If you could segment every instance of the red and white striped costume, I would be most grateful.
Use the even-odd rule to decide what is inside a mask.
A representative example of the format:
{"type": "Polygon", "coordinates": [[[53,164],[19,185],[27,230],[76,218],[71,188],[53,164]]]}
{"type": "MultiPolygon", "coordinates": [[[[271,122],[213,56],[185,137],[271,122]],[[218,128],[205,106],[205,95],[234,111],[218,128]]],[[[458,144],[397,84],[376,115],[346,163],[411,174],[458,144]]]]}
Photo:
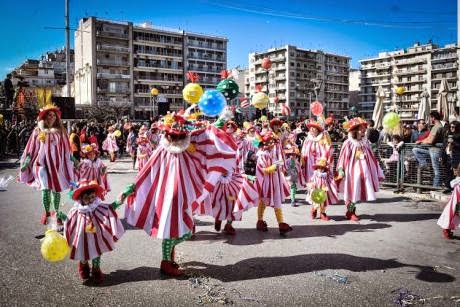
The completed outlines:
{"type": "Polygon", "coordinates": [[[244,137],[246,138],[241,139],[240,143],[238,145],[238,156],[239,154],[238,161],[239,161],[238,166],[240,170],[244,170],[244,162],[249,151],[257,152],[258,150],[253,144],[254,137],[248,136],[244,137]]]}
{"type": "Polygon", "coordinates": [[[341,149],[337,164],[337,169],[342,168],[345,174],[345,176],[340,184],[339,190],[343,193],[344,202],[372,201],[376,199],[375,192],[379,191],[379,181],[384,179],[383,172],[371,149],[369,141],[365,138],[359,141],[354,139],[349,136],[347,140],[345,140],[341,149]]]}
{"type": "Polygon", "coordinates": [[[303,168],[304,178],[308,182],[312,176],[314,171],[313,167],[316,163],[321,157],[326,157],[330,165],[333,163],[333,151],[332,147],[328,141],[328,137],[324,133],[320,132],[316,137],[312,136],[310,132],[309,132],[303,143],[301,152],[301,156],[304,162],[303,168]]]}
{"type": "Polygon", "coordinates": [[[196,213],[204,215],[209,215],[220,221],[227,220],[241,220],[241,214],[236,216],[234,214],[233,209],[243,182],[243,177],[240,173],[233,171],[221,177],[221,178],[216,184],[214,189],[209,198],[204,201],[196,211],[196,213]]]}
{"type": "Polygon", "coordinates": [[[114,250],[115,242],[119,240],[124,233],[124,228],[114,209],[109,204],[103,203],[97,197],[95,202],[87,206],[83,206],[80,202],[76,202],[68,214],[64,226],[64,231],[65,237],[71,249],[70,255],[70,259],[85,261],[99,257],[104,253],[114,250]],[[86,228],[92,225],[95,229],[95,232],[88,232],[86,228]]]}
{"type": "Polygon", "coordinates": [[[263,171],[264,169],[271,166],[276,162],[278,162],[276,152],[273,147],[271,151],[260,149],[257,154],[258,160],[257,158],[256,183],[260,201],[262,201],[264,205],[276,208],[280,208],[284,199],[290,195],[289,186],[282,171],[283,165],[278,166],[275,172],[270,174],[263,171]]]}
{"type": "Polygon", "coordinates": [[[102,147],[103,150],[110,152],[117,152],[119,149],[118,145],[117,147],[116,137],[114,133],[115,132],[112,132],[108,133],[106,138],[103,142],[102,147]]]}
{"type": "Polygon", "coordinates": [[[163,239],[179,238],[190,232],[193,228],[192,203],[205,201],[222,175],[230,171],[235,164],[235,155],[236,145],[226,133],[210,125],[206,129],[196,130],[191,133],[190,142],[196,150],[174,151],[166,138],[162,138],[159,146],[136,178],[135,197],[129,197],[126,215],[128,223],[145,231],[148,235],[163,239]]]}
{"type": "Polygon", "coordinates": [[[25,161],[26,155],[31,157],[29,165],[25,171],[19,173],[18,177],[18,181],[41,190],[49,189],[55,192],[60,192],[70,187],[70,182],[75,180],[74,166],[70,158],[72,154],[70,150],[69,139],[65,132],[60,132],[54,128],[48,129],[35,128],[26,145],[21,161],[25,161]]]}
{"type": "Polygon", "coordinates": [[[457,182],[452,193],[452,195],[445,207],[442,213],[437,222],[438,225],[443,229],[455,230],[460,224],[460,218],[457,211],[457,206],[460,201],[460,184],[457,182]]]}
{"type": "Polygon", "coordinates": [[[145,142],[138,143],[137,153],[137,157],[135,167],[140,171],[144,167],[151,155],[153,151],[152,146],[148,140],[145,142]]]}
{"type": "Polygon", "coordinates": [[[325,203],[324,201],[324,206],[327,206],[336,204],[339,202],[338,193],[338,189],[332,173],[328,170],[317,169],[316,171],[315,169],[308,185],[309,189],[309,193],[308,193],[306,198],[307,202],[313,204],[313,201],[311,199],[311,193],[316,189],[325,189],[327,197],[325,203]]]}
{"type": "Polygon", "coordinates": [[[233,208],[233,213],[236,217],[241,216],[243,211],[247,211],[249,209],[253,207],[257,207],[259,202],[259,197],[256,182],[252,182],[252,181],[248,179],[246,175],[243,175],[243,181],[233,208]]]}
{"type": "Polygon", "coordinates": [[[77,173],[78,181],[86,180],[89,181],[95,181],[105,190],[104,195],[111,191],[110,186],[108,182],[107,173],[103,172],[106,167],[100,158],[96,158],[94,161],[90,159],[86,158],[86,159],[81,160],[80,165],[79,172],[77,173]]]}

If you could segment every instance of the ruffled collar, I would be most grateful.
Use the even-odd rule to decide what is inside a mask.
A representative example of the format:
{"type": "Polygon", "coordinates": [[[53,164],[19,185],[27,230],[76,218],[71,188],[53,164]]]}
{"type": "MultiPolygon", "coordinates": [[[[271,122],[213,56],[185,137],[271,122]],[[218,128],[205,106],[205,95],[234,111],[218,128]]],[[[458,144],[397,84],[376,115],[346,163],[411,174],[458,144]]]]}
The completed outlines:
{"type": "Polygon", "coordinates": [[[174,154],[178,154],[184,152],[189,147],[190,143],[190,135],[187,135],[184,139],[177,141],[173,142],[169,142],[166,137],[164,137],[160,140],[160,144],[164,147],[167,152],[174,154]]]}
{"type": "Polygon", "coordinates": [[[315,137],[310,134],[310,132],[308,132],[307,135],[307,139],[315,142],[319,142],[322,138],[323,137],[323,133],[321,132],[315,137]]]}
{"type": "Polygon", "coordinates": [[[457,177],[451,181],[450,184],[452,188],[453,188],[460,183],[460,177],[457,177]]]}
{"type": "Polygon", "coordinates": [[[356,146],[361,146],[359,147],[363,146],[364,142],[362,142],[366,139],[365,138],[364,136],[363,139],[359,140],[354,139],[349,132],[348,137],[348,139],[352,144],[356,146]]]}
{"type": "Polygon", "coordinates": [[[40,132],[49,133],[55,133],[59,132],[59,129],[53,128],[45,128],[44,120],[40,120],[37,125],[40,131],[40,132]]]}
{"type": "Polygon", "coordinates": [[[89,205],[86,206],[81,204],[80,202],[77,202],[75,205],[78,211],[83,214],[93,212],[101,203],[101,199],[97,197],[95,201],[89,205]]]}

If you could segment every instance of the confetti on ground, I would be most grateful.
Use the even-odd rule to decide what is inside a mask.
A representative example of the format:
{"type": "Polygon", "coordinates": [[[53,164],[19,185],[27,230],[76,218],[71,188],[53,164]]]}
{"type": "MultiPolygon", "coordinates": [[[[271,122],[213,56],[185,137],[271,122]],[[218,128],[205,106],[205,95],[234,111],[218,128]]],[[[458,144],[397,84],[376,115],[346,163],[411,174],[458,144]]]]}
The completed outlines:
{"type": "Polygon", "coordinates": [[[344,276],[341,275],[336,272],[332,275],[330,275],[323,273],[315,271],[314,273],[315,275],[325,277],[339,283],[343,284],[347,284],[348,282],[348,277],[344,276]]]}
{"type": "Polygon", "coordinates": [[[448,297],[440,296],[441,295],[430,297],[424,298],[416,294],[411,293],[408,289],[404,288],[400,288],[393,291],[391,293],[395,293],[399,291],[398,296],[394,299],[394,303],[401,306],[406,306],[419,304],[423,304],[427,303],[431,301],[440,300],[449,300],[456,303],[460,303],[460,296],[452,296],[448,297]]]}

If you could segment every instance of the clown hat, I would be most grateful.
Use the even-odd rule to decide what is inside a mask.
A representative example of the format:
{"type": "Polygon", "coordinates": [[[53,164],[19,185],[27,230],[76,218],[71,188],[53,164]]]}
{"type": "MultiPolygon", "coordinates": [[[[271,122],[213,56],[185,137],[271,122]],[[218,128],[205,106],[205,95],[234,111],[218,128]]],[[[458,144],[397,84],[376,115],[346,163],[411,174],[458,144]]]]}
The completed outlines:
{"type": "Polygon", "coordinates": [[[283,123],[279,118],[273,118],[270,122],[270,126],[271,128],[276,125],[276,126],[281,127],[283,123]]]}
{"type": "Polygon", "coordinates": [[[307,129],[308,128],[309,129],[313,127],[317,129],[321,132],[324,130],[322,126],[319,122],[312,119],[306,124],[307,129]]]}
{"type": "Polygon", "coordinates": [[[174,114],[169,114],[163,117],[163,123],[159,125],[159,129],[163,130],[166,134],[178,136],[188,134],[189,132],[186,125],[187,122],[183,116],[176,114],[172,113],[174,114]]]}
{"type": "Polygon", "coordinates": [[[71,196],[73,200],[78,200],[81,194],[85,191],[93,189],[98,197],[102,197],[104,192],[104,189],[95,181],[81,180],[83,181],[80,181],[77,188],[72,192],[72,196],[71,196]]]}
{"type": "Polygon", "coordinates": [[[98,149],[98,145],[93,143],[94,144],[83,144],[81,148],[81,152],[84,154],[87,154],[91,152],[95,152],[97,154],[99,152],[98,149]]]}
{"type": "Polygon", "coordinates": [[[367,123],[363,118],[359,117],[356,117],[344,122],[343,124],[343,128],[347,130],[348,132],[353,130],[361,126],[366,127],[367,127],[367,123]]]}
{"type": "Polygon", "coordinates": [[[313,165],[313,169],[327,169],[329,166],[329,164],[326,158],[323,157],[321,158],[317,161],[315,165],[313,165]]]}
{"type": "Polygon", "coordinates": [[[47,104],[44,108],[40,109],[40,111],[38,115],[38,119],[40,120],[44,120],[48,112],[53,111],[60,120],[61,116],[61,112],[60,109],[56,106],[52,104],[47,104]]]}

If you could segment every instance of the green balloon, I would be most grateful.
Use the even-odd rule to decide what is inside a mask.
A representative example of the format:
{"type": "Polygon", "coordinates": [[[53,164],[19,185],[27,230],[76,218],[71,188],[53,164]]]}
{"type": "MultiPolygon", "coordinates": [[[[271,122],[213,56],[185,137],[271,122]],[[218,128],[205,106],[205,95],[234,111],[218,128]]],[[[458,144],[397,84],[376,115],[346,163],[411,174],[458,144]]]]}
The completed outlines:
{"type": "Polygon", "coordinates": [[[327,197],[327,196],[326,192],[322,189],[314,189],[311,194],[311,198],[314,203],[318,204],[322,204],[326,201],[327,197]]]}
{"type": "Polygon", "coordinates": [[[217,90],[222,93],[227,100],[230,100],[235,98],[238,97],[239,92],[239,88],[237,83],[232,79],[224,79],[217,84],[216,90],[217,90]]]}
{"type": "Polygon", "coordinates": [[[383,118],[383,127],[387,129],[391,129],[396,127],[400,122],[400,117],[397,113],[393,112],[388,112],[383,118]]]}

